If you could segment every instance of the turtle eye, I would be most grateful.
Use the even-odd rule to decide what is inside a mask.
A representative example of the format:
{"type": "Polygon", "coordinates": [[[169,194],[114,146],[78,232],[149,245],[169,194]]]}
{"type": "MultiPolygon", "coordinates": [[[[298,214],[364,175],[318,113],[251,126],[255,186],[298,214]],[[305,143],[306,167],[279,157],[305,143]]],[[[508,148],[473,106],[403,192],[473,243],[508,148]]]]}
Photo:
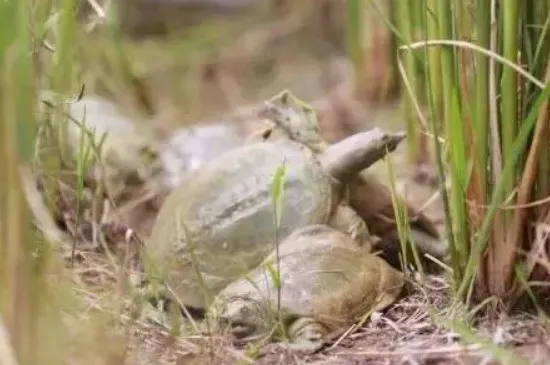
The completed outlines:
{"type": "Polygon", "coordinates": [[[272,131],[273,130],[269,129],[267,130],[262,133],[262,138],[264,139],[268,139],[271,135],[272,131]]]}

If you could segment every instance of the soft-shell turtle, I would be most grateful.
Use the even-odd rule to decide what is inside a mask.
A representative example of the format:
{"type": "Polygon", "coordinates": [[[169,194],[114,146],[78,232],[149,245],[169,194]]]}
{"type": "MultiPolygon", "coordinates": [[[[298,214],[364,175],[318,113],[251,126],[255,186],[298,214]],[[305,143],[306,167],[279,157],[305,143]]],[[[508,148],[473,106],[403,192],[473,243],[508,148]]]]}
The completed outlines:
{"type": "Polygon", "coordinates": [[[278,239],[283,240],[298,228],[313,224],[326,224],[348,235],[360,245],[370,246],[371,240],[366,224],[345,202],[345,182],[354,172],[365,169],[394,149],[404,137],[403,133],[387,134],[377,128],[347,138],[329,147],[322,153],[314,153],[300,143],[287,139],[249,144],[231,151],[188,174],[166,199],[161,208],[146,247],[150,277],[161,276],[185,305],[196,308],[205,308],[211,296],[258,265],[273,249],[275,244],[274,207],[271,198],[271,185],[273,174],[284,162],[286,167],[282,217],[277,232],[278,239]]]}
{"type": "Polygon", "coordinates": [[[267,257],[265,261],[244,278],[230,284],[217,296],[212,307],[214,313],[232,325],[233,333],[242,337],[262,336],[267,334],[275,328],[276,320],[283,325],[291,342],[299,347],[317,347],[325,335],[349,325],[362,317],[385,308],[396,300],[404,285],[404,275],[364,247],[358,245],[348,236],[325,225],[312,225],[296,230],[280,244],[278,257],[275,250],[267,257]],[[277,277],[272,274],[278,272],[277,277]]]}
{"type": "MultiPolygon", "coordinates": [[[[364,171],[358,172],[353,170],[353,175],[346,176],[344,180],[348,181],[349,195],[349,204],[352,208],[366,222],[371,233],[381,238],[376,245],[382,249],[384,257],[394,266],[399,265],[398,252],[400,246],[396,242],[398,238],[391,194],[390,190],[374,176],[364,171]]],[[[331,145],[322,138],[314,109],[296,97],[289,90],[285,90],[265,103],[265,107],[261,114],[274,124],[249,137],[249,142],[253,143],[259,140],[273,140],[288,138],[306,145],[315,153],[323,153],[331,145]]],[[[445,259],[448,253],[448,248],[445,241],[440,236],[433,223],[423,214],[405,202],[410,225],[410,237],[421,254],[429,254],[438,259],[445,259]]]]}

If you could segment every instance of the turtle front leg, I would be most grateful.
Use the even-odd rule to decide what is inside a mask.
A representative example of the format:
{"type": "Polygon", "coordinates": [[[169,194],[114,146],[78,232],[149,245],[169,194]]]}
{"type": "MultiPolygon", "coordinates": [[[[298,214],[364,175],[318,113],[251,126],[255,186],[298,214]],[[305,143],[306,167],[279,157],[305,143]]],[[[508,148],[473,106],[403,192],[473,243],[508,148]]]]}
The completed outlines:
{"type": "Polygon", "coordinates": [[[371,236],[368,227],[362,218],[349,206],[347,204],[341,203],[337,207],[329,223],[329,226],[351,237],[355,242],[361,246],[371,250],[376,241],[375,237],[371,236]]]}
{"type": "Polygon", "coordinates": [[[323,344],[323,337],[328,334],[329,330],[321,322],[309,317],[300,317],[291,323],[287,329],[287,331],[290,341],[288,346],[291,350],[309,352],[317,351],[323,344]]]}

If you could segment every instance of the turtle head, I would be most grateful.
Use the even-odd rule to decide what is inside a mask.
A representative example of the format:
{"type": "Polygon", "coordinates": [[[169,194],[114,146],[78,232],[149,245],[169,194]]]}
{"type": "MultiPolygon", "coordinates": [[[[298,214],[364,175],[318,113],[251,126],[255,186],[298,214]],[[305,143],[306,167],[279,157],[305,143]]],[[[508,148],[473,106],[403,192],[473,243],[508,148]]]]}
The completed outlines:
{"type": "Polygon", "coordinates": [[[211,309],[214,310],[219,319],[229,327],[230,331],[237,339],[246,341],[262,335],[269,331],[265,326],[265,320],[267,313],[265,313],[265,304],[253,300],[247,297],[235,296],[230,294],[227,296],[219,296],[215,301],[211,309]]]}
{"type": "Polygon", "coordinates": [[[289,90],[284,90],[269,100],[265,102],[264,108],[260,111],[260,116],[269,119],[291,139],[304,144],[315,150],[322,150],[326,144],[322,138],[316,114],[313,108],[293,95],[289,90]]]}
{"type": "Polygon", "coordinates": [[[266,307],[266,303],[259,302],[245,297],[233,297],[228,300],[224,300],[223,306],[218,314],[220,319],[229,326],[231,334],[241,341],[246,342],[275,335],[275,336],[283,334],[272,332],[277,326],[276,320],[282,319],[282,324],[285,328],[290,341],[290,347],[297,350],[306,350],[311,351],[319,348],[322,344],[323,336],[329,332],[329,328],[322,323],[312,318],[293,315],[285,315],[284,311],[279,314],[283,314],[282,318],[278,317],[276,314],[266,307]]]}
{"type": "Polygon", "coordinates": [[[320,157],[321,162],[325,169],[336,179],[343,183],[347,183],[360,172],[386,156],[388,152],[393,152],[399,144],[406,136],[405,132],[387,133],[378,128],[367,131],[355,134],[327,147],[320,157]]]}

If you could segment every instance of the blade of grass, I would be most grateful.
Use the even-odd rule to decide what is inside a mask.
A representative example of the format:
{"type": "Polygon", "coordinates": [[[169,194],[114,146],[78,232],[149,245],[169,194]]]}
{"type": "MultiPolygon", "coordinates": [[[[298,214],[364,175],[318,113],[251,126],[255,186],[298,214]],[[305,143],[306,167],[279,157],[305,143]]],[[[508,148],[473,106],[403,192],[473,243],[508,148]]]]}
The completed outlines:
{"type": "Polygon", "coordinates": [[[358,0],[347,0],[346,5],[346,34],[347,50],[348,56],[352,63],[355,73],[355,88],[360,87],[361,80],[365,80],[363,73],[364,63],[361,39],[362,31],[362,25],[361,16],[363,13],[361,8],[362,6],[362,1],[358,0]]]}
{"type": "MultiPolygon", "coordinates": [[[[489,118],[489,60],[482,54],[476,52],[475,57],[476,66],[474,99],[475,112],[473,129],[475,130],[474,137],[475,153],[472,159],[474,162],[477,187],[476,201],[482,204],[486,203],[488,190],[487,171],[488,164],[489,118]]],[[[490,44],[490,0],[479,0],[476,5],[476,33],[477,37],[476,42],[482,48],[489,49],[490,44]]]]}
{"type": "MultiPolygon", "coordinates": [[[[454,239],[451,247],[451,259],[453,263],[455,283],[460,283],[462,274],[462,265],[466,261],[467,251],[465,247],[466,237],[468,231],[467,222],[465,218],[465,207],[464,196],[467,171],[466,167],[465,148],[459,97],[457,88],[458,82],[455,65],[455,56],[452,48],[441,48],[441,55],[442,79],[444,105],[443,112],[447,136],[449,140],[450,160],[450,172],[451,186],[450,190],[451,204],[450,212],[454,222],[453,227],[454,239]]],[[[439,37],[445,39],[453,37],[451,5],[448,1],[440,0],[437,4],[437,12],[439,23],[439,37]]]]}
{"type": "MultiPolygon", "coordinates": [[[[471,231],[478,231],[484,212],[483,208],[487,203],[489,188],[488,170],[489,164],[489,125],[490,87],[489,59],[480,53],[475,53],[475,89],[470,99],[474,106],[473,124],[468,127],[470,139],[474,147],[470,146],[470,160],[472,164],[472,177],[468,185],[467,199],[473,203],[468,206],[468,215],[471,231]]],[[[479,0],[476,5],[475,23],[476,27],[476,44],[485,49],[489,49],[491,32],[490,27],[490,0],[479,0]]],[[[476,281],[476,288],[480,293],[486,291],[486,271],[485,262],[481,262],[477,270],[476,281]]]]}
{"type": "Polygon", "coordinates": [[[3,154],[3,184],[5,188],[3,194],[1,243],[2,247],[2,311],[16,356],[20,364],[31,364],[36,362],[38,345],[36,335],[37,316],[40,309],[41,299],[41,279],[35,275],[35,270],[39,272],[44,262],[42,252],[36,244],[37,238],[33,229],[30,211],[25,199],[19,173],[22,164],[28,164],[33,155],[35,125],[32,103],[33,97],[34,75],[31,55],[31,36],[27,19],[27,2],[13,2],[2,10],[9,10],[9,23],[14,32],[6,31],[7,35],[0,45],[2,61],[0,112],[2,118],[1,131],[3,154]],[[32,253],[38,249],[37,256],[33,258],[32,253]]]}
{"type": "MultiPolygon", "coordinates": [[[[518,104],[518,80],[517,75],[511,68],[504,68],[500,84],[501,98],[500,122],[502,137],[502,156],[504,165],[511,158],[512,146],[517,134],[519,113],[518,104]]],[[[489,292],[502,297],[510,287],[511,274],[513,268],[510,264],[516,250],[508,239],[494,241],[490,248],[488,260],[488,272],[492,274],[487,280],[489,292]]],[[[503,56],[511,62],[516,64],[518,56],[519,1],[511,0],[502,6],[503,18],[503,56]]],[[[512,196],[516,183],[520,165],[515,165],[515,172],[505,180],[503,194],[507,197],[512,196]]],[[[511,212],[502,212],[502,223],[507,226],[513,222],[511,212]]],[[[513,197],[511,203],[516,203],[513,197]]],[[[521,160],[523,156],[517,156],[521,160]]]]}
{"type": "MultiPolygon", "coordinates": [[[[437,171],[439,191],[443,204],[447,243],[449,247],[454,247],[454,235],[450,211],[450,202],[445,175],[444,154],[442,150],[440,142],[441,124],[444,120],[443,107],[443,97],[441,67],[441,52],[439,48],[435,48],[434,52],[428,53],[430,51],[429,47],[424,47],[425,61],[424,70],[427,99],[430,114],[429,123],[429,129],[432,135],[437,171]]],[[[425,37],[437,37],[439,25],[436,13],[437,5],[436,0],[423,0],[423,6],[425,19],[424,23],[425,27],[425,37]]],[[[426,38],[423,42],[427,42],[426,38]]]]}
{"type": "MultiPolygon", "coordinates": [[[[433,99],[433,109],[431,118],[437,121],[443,120],[443,112],[442,108],[443,104],[443,94],[441,80],[441,52],[440,48],[433,47],[435,48],[426,49],[427,57],[427,64],[426,68],[428,73],[430,74],[428,78],[429,89],[428,93],[433,99]]],[[[426,17],[426,27],[425,32],[427,39],[436,39],[438,35],[438,22],[435,14],[436,4],[436,0],[426,0],[424,6],[426,17]]]]}
{"type": "Polygon", "coordinates": [[[415,243],[410,241],[410,232],[409,219],[404,201],[398,199],[397,190],[395,184],[396,180],[392,161],[390,157],[385,158],[388,172],[390,189],[396,224],[399,239],[401,256],[400,254],[401,264],[403,272],[407,272],[407,265],[410,261],[408,257],[409,248],[411,249],[413,256],[413,261],[421,277],[424,278],[424,269],[415,243]]]}
{"type": "Polygon", "coordinates": [[[449,46],[466,48],[481,53],[502,64],[514,70],[526,78],[542,90],[547,86],[530,73],[521,67],[496,53],[485,49],[469,42],[464,41],[446,40],[438,39],[436,40],[421,41],[410,44],[399,47],[403,50],[413,50],[421,47],[442,46],[449,46]]]}
{"type": "MultiPolygon", "coordinates": [[[[409,152],[408,155],[412,160],[411,162],[417,162],[420,158],[425,157],[419,155],[419,148],[418,123],[418,118],[411,100],[407,93],[404,100],[407,129],[407,136],[409,152]]],[[[412,43],[414,26],[411,13],[412,9],[410,2],[404,1],[393,1],[393,8],[396,14],[397,27],[402,37],[398,43],[400,45],[412,43]]],[[[411,52],[405,54],[404,67],[410,87],[415,95],[418,95],[418,80],[415,55],[411,52]]]]}
{"type": "Polygon", "coordinates": [[[285,193],[285,188],[286,163],[283,159],[283,163],[276,170],[273,176],[271,186],[271,194],[274,211],[274,226],[276,258],[276,274],[271,272],[271,277],[276,276],[275,284],[277,289],[277,307],[278,329],[284,337],[288,338],[281,311],[281,289],[280,269],[279,232],[285,193]]]}

